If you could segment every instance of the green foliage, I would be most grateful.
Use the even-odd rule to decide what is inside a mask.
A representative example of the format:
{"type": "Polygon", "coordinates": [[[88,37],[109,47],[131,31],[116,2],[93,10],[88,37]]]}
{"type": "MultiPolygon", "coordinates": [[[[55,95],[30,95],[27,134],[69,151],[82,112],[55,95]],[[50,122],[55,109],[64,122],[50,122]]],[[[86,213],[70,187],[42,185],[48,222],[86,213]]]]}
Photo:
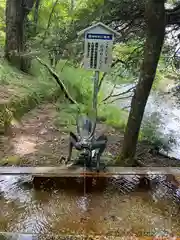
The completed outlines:
{"type": "Polygon", "coordinates": [[[167,53],[162,52],[161,57],[160,56],[158,67],[156,71],[156,74],[155,79],[153,85],[153,90],[159,91],[162,92],[165,90],[166,90],[167,85],[172,84],[172,80],[178,80],[178,74],[175,73],[172,67],[172,66],[167,58],[167,53]]]}
{"type": "MultiPolygon", "coordinates": [[[[57,90],[57,96],[59,88],[54,81],[48,74],[47,71],[43,68],[35,61],[32,69],[33,71],[34,77],[20,73],[15,69],[10,66],[4,61],[1,65],[0,70],[0,82],[14,88],[18,89],[11,100],[11,105],[12,109],[18,109],[19,113],[15,115],[22,115],[28,109],[33,107],[44,99],[53,95],[57,90]]],[[[65,84],[70,92],[76,99],[79,103],[80,111],[82,115],[91,112],[92,94],[93,85],[92,84],[92,72],[82,69],[73,67],[61,60],[57,67],[59,75],[63,79],[65,84]]],[[[151,116],[151,118],[145,121],[141,130],[140,139],[148,140],[158,147],[166,149],[169,142],[173,138],[170,136],[162,136],[159,131],[158,128],[160,124],[159,120],[159,116],[151,116]]],[[[111,104],[100,104],[98,110],[98,116],[105,119],[106,124],[110,125],[117,128],[124,129],[128,115],[126,111],[122,111],[117,107],[111,104]]],[[[57,107],[59,113],[56,119],[56,125],[61,128],[62,126],[74,130],[76,121],[77,111],[78,111],[77,106],[67,104],[63,104],[60,102],[57,107]]],[[[104,98],[104,93],[100,91],[99,99],[104,98]]]]}
{"type": "Polygon", "coordinates": [[[117,84],[126,84],[132,83],[136,80],[137,80],[139,75],[141,58],[142,52],[142,43],[138,43],[137,41],[132,41],[131,39],[131,41],[124,43],[117,43],[114,47],[113,51],[113,55],[114,61],[120,60],[119,61],[113,68],[111,72],[106,78],[107,80],[117,84]]]}
{"type": "Polygon", "coordinates": [[[140,133],[139,140],[145,140],[152,144],[155,147],[159,149],[163,149],[165,151],[169,151],[171,148],[171,144],[173,144],[175,143],[175,139],[173,137],[173,133],[171,134],[163,134],[160,130],[161,123],[161,119],[159,115],[155,111],[151,116],[145,119],[144,119],[143,123],[141,127],[141,131],[140,133]]]}
{"type": "Polygon", "coordinates": [[[167,0],[167,3],[170,4],[177,5],[179,2],[179,0],[167,0]]]}
{"type": "MultiPolygon", "coordinates": [[[[79,103],[78,107],[68,104],[63,105],[60,101],[57,108],[59,112],[56,123],[59,126],[68,124],[68,126],[73,126],[76,120],[77,114],[86,114],[93,118],[92,103],[92,93],[93,87],[92,76],[93,76],[91,71],[85,71],[84,69],[76,68],[68,65],[64,66],[64,62],[62,60],[58,65],[58,69],[62,69],[63,66],[63,71],[59,74],[62,78],[68,89],[71,95],[77,99],[75,100],[79,103]]],[[[113,105],[109,104],[99,104],[98,109],[98,117],[102,118],[106,120],[105,122],[110,125],[119,128],[124,128],[127,118],[127,112],[121,110],[113,105]]],[[[104,98],[104,94],[101,90],[99,93],[99,100],[102,100],[104,98]]]]}
{"type": "Polygon", "coordinates": [[[106,119],[105,123],[112,126],[116,128],[123,129],[124,129],[125,125],[126,125],[127,117],[127,112],[124,111],[119,109],[119,108],[109,104],[104,104],[106,105],[101,105],[99,109],[98,110],[98,116],[106,119]]]}
{"type": "Polygon", "coordinates": [[[20,165],[21,161],[20,157],[15,155],[11,156],[5,157],[2,159],[0,159],[0,166],[9,166],[7,165],[12,166],[16,166],[20,165]]]}
{"type": "Polygon", "coordinates": [[[142,61],[143,47],[143,42],[140,42],[136,40],[131,40],[124,43],[120,43],[115,45],[114,50],[114,56],[115,60],[117,58],[121,60],[125,63],[124,66],[129,72],[135,76],[138,76],[140,68],[140,65],[142,61]]]}
{"type": "Polygon", "coordinates": [[[63,61],[61,61],[58,65],[56,69],[56,70],[59,74],[61,78],[61,75],[64,82],[64,83],[70,92],[72,96],[76,99],[78,103],[89,104],[92,96],[93,87],[92,82],[93,84],[92,80],[93,72],[91,71],[85,71],[84,69],[76,68],[73,67],[68,65],[69,64],[63,65],[66,63],[63,61]],[[63,71],[60,70],[63,68],[63,71]]]}
{"type": "MultiPolygon", "coordinates": [[[[53,50],[54,46],[58,47],[58,59],[67,58],[74,63],[76,62],[80,63],[82,58],[83,46],[81,39],[77,39],[77,32],[91,24],[92,22],[100,20],[102,14],[106,14],[106,9],[109,4],[102,0],[94,1],[96,0],[86,1],[78,0],[74,1],[74,8],[72,5],[72,1],[68,0],[56,1],[51,1],[47,0],[42,2],[41,0],[38,18],[37,34],[29,39],[29,43],[32,51],[39,50],[41,55],[44,54],[48,57],[48,52],[53,50]]],[[[113,74],[110,75],[108,80],[110,79],[119,83],[131,83],[138,78],[139,74],[140,66],[142,55],[142,48],[143,42],[131,37],[130,40],[124,42],[116,45],[114,49],[114,57],[120,59],[126,63],[125,65],[119,63],[113,70],[113,74]]],[[[119,6],[125,4],[126,8],[127,8],[127,2],[123,0],[122,4],[113,4],[115,12],[119,6]]],[[[34,10],[30,13],[29,17],[33,25],[34,14],[34,10]]],[[[3,1],[2,9],[5,9],[5,1],[3,1]]],[[[3,42],[5,39],[0,38],[3,42]]],[[[2,14],[2,19],[4,16],[2,12],[2,14]]],[[[128,9],[124,9],[125,12],[128,9]]],[[[58,67],[56,71],[59,71],[58,67]]]]}
{"type": "MultiPolygon", "coordinates": [[[[32,51],[39,50],[41,55],[48,61],[48,53],[53,51],[55,46],[58,48],[58,55],[59,59],[65,58],[69,60],[67,65],[61,70],[65,62],[61,60],[57,66],[56,71],[63,80],[69,91],[79,104],[82,113],[87,113],[91,110],[92,98],[92,72],[72,67],[69,63],[74,64],[75,62],[79,64],[82,58],[83,47],[82,40],[77,37],[77,32],[81,30],[96,21],[104,19],[104,23],[111,23],[113,18],[122,17],[123,22],[127,23],[128,15],[131,9],[132,4],[126,0],[122,1],[112,1],[106,2],[103,0],[75,0],[73,7],[70,0],[54,1],[45,0],[41,1],[38,18],[37,35],[32,35],[29,39],[29,44],[32,51]],[[106,7],[112,5],[113,9],[106,7]]],[[[16,103],[19,98],[25,99],[20,103],[23,105],[33,105],[39,102],[46,97],[55,92],[58,88],[54,80],[48,74],[37,62],[33,62],[32,72],[35,78],[20,73],[8,65],[4,62],[0,67],[0,84],[12,86],[15,90],[19,89],[13,96],[13,101],[15,107],[16,103]]],[[[131,37],[127,38],[114,46],[113,57],[122,61],[113,68],[112,73],[106,76],[105,80],[121,84],[131,83],[138,80],[143,53],[143,35],[139,39],[133,32],[131,37]]],[[[99,105],[99,115],[106,118],[106,123],[118,127],[124,128],[127,118],[127,112],[121,111],[113,105],[99,105]]],[[[164,79],[167,72],[162,54],[153,87],[156,90],[164,79]]],[[[0,14],[0,45],[4,46],[5,35],[4,31],[5,23],[4,19],[5,0],[1,3],[0,14]]],[[[69,112],[63,110],[59,119],[65,119],[65,124],[73,125],[73,121],[70,116],[74,114],[78,109],[72,109],[68,104],[69,112]]],[[[142,1],[133,1],[133,9],[141,8],[142,1]]],[[[29,20],[33,22],[34,12],[33,10],[29,16],[29,20]]],[[[143,130],[147,133],[143,136],[150,134],[148,131],[152,131],[152,127],[146,127],[150,129],[143,130]]],[[[99,96],[99,100],[103,100],[104,94],[101,90],[99,96]]],[[[137,12],[133,10],[132,14],[137,12]]]]}
{"type": "Polygon", "coordinates": [[[77,108],[74,108],[74,106],[70,104],[63,104],[62,102],[58,102],[60,103],[57,103],[57,108],[56,108],[58,113],[56,117],[55,118],[54,123],[57,127],[61,129],[63,128],[63,131],[67,130],[68,132],[70,131],[74,131],[76,123],[77,108]]]}
{"type": "MultiPolygon", "coordinates": [[[[77,47],[80,41],[75,41],[77,38],[77,32],[88,26],[92,21],[97,19],[102,6],[104,2],[103,0],[93,1],[95,0],[88,1],[84,1],[78,0],[74,1],[74,7],[72,6],[70,1],[62,0],[64,1],[42,1],[40,6],[38,23],[37,30],[37,35],[31,38],[31,46],[35,49],[45,49],[49,51],[53,51],[54,47],[58,48],[60,58],[62,58],[64,50],[67,49],[69,60],[72,56],[72,48],[68,49],[67,45],[72,42],[76,42],[77,47]]],[[[33,11],[31,14],[31,19],[33,19],[33,11]]]]}
{"type": "MultiPolygon", "coordinates": [[[[28,75],[18,71],[17,69],[11,66],[5,61],[1,61],[0,64],[0,84],[11,85],[14,89],[19,91],[14,91],[14,96],[18,95],[17,96],[17,98],[19,98],[19,94],[24,95],[28,94],[28,95],[34,92],[38,93],[39,92],[49,92],[53,89],[57,88],[57,86],[55,82],[51,80],[46,76],[48,76],[47,71],[42,68],[38,65],[40,69],[40,71],[36,74],[34,71],[35,78],[30,75],[28,75]]],[[[37,65],[37,61],[35,64],[37,65]]]]}
{"type": "Polygon", "coordinates": [[[104,79],[106,80],[112,82],[110,83],[119,84],[128,84],[133,83],[136,79],[133,73],[130,71],[120,63],[116,65],[113,69],[111,73],[107,75],[108,76],[104,79]]]}
{"type": "MultiPolygon", "coordinates": [[[[125,126],[127,119],[127,113],[123,111],[122,111],[116,107],[108,105],[103,105],[105,106],[100,106],[98,109],[98,118],[103,119],[104,119],[106,124],[114,127],[115,128],[123,130],[125,126]]],[[[77,114],[79,113],[77,109],[73,108],[72,105],[59,103],[57,106],[58,113],[55,119],[55,123],[57,127],[62,128],[69,128],[66,130],[75,130],[77,114]]],[[[87,114],[88,114],[88,116],[91,109],[84,105],[81,105],[80,115],[87,114]]],[[[93,117],[90,116],[91,120],[93,117]]]]}
{"type": "Polygon", "coordinates": [[[160,68],[157,68],[156,73],[156,74],[153,85],[152,89],[154,90],[158,90],[159,89],[161,84],[164,79],[164,73],[163,73],[158,69],[160,68]]]}
{"type": "Polygon", "coordinates": [[[45,70],[41,70],[41,74],[39,74],[36,78],[29,75],[24,74],[16,69],[9,65],[8,65],[6,61],[1,61],[0,68],[0,85],[4,86],[1,90],[1,94],[0,117],[0,131],[3,132],[5,128],[7,129],[11,124],[14,118],[18,119],[26,112],[33,108],[38,104],[45,100],[50,100],[56,99],[61,95],[60,91],[55,82],[51,80],[47,77],[47,73],[45,70]]]}
{"type": "Polygon", "coordinates": [[[4,0],[1,1],[0,10],[0,51],[4,49],[1,49],[2,45],[3,47],[5,43],[5,7],[6,1],[4,0]]]}

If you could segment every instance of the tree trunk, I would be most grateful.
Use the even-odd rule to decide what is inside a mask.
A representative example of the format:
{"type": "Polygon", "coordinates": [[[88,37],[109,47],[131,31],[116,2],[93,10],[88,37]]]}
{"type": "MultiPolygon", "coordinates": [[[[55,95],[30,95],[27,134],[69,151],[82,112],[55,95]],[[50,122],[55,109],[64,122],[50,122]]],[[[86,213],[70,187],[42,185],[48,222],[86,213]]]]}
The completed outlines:
{"type": "Polygon", "coordinates": [[[7,0],[6,5],[6,32],[5,53],[5,58],[11,63],[19,69],[27,73],[30,67],[30,59],[21,55],[25,53],[27,45],[26,44],[26,30],[27,16],[31,9],[34,0],[29,0],[24,2],[24,0],[7,0]],[[24,4],[30,3],[32,3],[28,6],[24,4]]]}
{"type": "Polygon", "coordinates": [[[141,68],[139,80],[131,103],[131,108],[124,136],[124,140],[121,154],[118,160],[125,160],[127,165],[134,165],[134,158],[136,151],[136,147],[138,139],[141,124],[145,108],[152,86],[154,80],[159,59],[164,40],[165,32],[165,8],[164,6],[165,0],[146,0],[145,8],[146,32],[146,40],[144,50],[144,57],[141,68]]]}
{"type": "Polygon", "coordinates": [[[38,33],[37,32],[37,28],[38,20],[39,12],[40,0],[36,0],[34,14],[34,34],[38,33]]]}

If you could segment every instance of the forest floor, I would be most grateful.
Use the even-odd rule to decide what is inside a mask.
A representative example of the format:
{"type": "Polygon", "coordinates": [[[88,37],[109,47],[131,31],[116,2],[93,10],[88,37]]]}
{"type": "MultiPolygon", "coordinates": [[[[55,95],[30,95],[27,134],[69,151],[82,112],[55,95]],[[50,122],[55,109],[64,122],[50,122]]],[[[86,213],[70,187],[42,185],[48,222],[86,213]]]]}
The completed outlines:
{"type": "MultiPolygon", "coordinates": [[[[66,104],[65,108],[70,110],[64,114],[62,94],[57,86],[55,81],[47,77],[48,76],[46,71],[41,71],[37,77],[21,73],[16,69],[12,69],[7,63],[3,62],[0,71],[0,127],[0,166],[9,165],[34,166],[58,166],[67,156],[68,152],[69,130],[75,130],[75,120],[72,121],[73,115],[71,112],[70,105],[66,104]],[[10,126],[9,131],[5,134],[1,129],[6,117],[8,117],[9,125],[10,126]],[[4,116],[3,108],[7,108],[13,116],[4,116]],[[14,121],[14,116],[17,121],[14,121]]],[[[152,147],[149,143],[139,142],[137,149],[137,159],[147,166],[180,166],[180,161],[163,156],[153,151],[155,153],[150,152],[152,147]]],[[[120,153],[123,139],[123,134],[122,130],[113,128],[113,127],[104,123],[97,123],[97,135],[103,133],[107,135],[108,139],[108,144],[105,155],[104,157],[115,156],[120,153]]],[[[66,69],[66,74],[71,72],[71,76],[66,76],[67,80],[73,76],[77,75],[74,80],[81,78],[86,80],[87,76],[84,72],[76,70],[70,67],[66,69]]],[[[116,119],[121,118],[117,113],[116,119]]],[[[79,82],[75,83],[79,86],[79,82]]]]}
{"type": "MultiPolygon", "coordinates": [[[[16,122],[11,128],[11,131],[6,136],[1,134],[0,141],[0,153],[1,165],[9,165],[32,166],[57,166],[63,162],[61,161],[66,159],[68,154],[69,131],[73,129],[75,130],[75,126],[67,125],[68,120],[63,124],[64,116],[57,108],[56,103],[43,103],[30,111],[23,116],[20,122],[16,122]]],[[[108,143],[104,158],[115,156],[120,153],[123,137],[123,132],[103,123],[97,123],[97,135],[104,133],[108,138],[108,143]]],[[[144,143],[139,143],[137,150],[137,158],[143,162],[147,166],[179,166],[180,164],[178,160],[168,158],[156,153],[154,154],[149,152],[151,146],[144,143]]],[[[72,117],[70,113],[65,116],[67,119],[72,117]]],[[[76,152],[74,152],[74,157],[76,156],[76,152]]]]}
{"type": "MultiPolygon", "coordinates": [[[[20,122],[15,124],[11,129],[11,131],[8,135],[1,137],[1,148],[0,152],[2,161],[2,163],[9,164],[13,164],[12,163],[24,166],[56,166],[60,164],[62,160],[66,158],[68,154],[69,132],[72,128],[72,126],[61,124],[57,127],[55,123],[56,119],[58,113],[56,109],[56,105],[51,103],[44,103],[23,116],[20,122]]],[[[104,124],[97,124],[97,134],[104,133],[109,136],[111,136],[107,149],[108,152],[114,155],[118,152],[121,142],[122,135],[111,127],[104,124]]]]}

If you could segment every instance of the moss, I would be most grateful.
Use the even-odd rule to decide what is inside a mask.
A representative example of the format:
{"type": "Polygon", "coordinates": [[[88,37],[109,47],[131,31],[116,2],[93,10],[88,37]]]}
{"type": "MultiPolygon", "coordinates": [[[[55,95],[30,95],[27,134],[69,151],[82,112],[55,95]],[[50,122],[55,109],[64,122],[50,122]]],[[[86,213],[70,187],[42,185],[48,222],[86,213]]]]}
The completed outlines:
{"type": "Polygon", "coordinates": [[[19,99],[20,100],[15,99],[9,104],[12,110],[13,114],[14,117],[18,119],[24,115],[24,114],[32,109],[44,101],[54,101],[61,96],[61,92],[60,89],[57,88],[52,90],[48,93],[34,92],[29,95],[25,96],[23,97],[25,98],[19,99]]]}
{"type": "Polygon", "coordinates": [[[20,165],[20,163],[21,161],[19,156],[13,155],[11,156],[9,156],[4,158],[0,160],[0,166],[7,166],[7,165],[11,166],[16,165],[14,166],[20,165]]]}
{"type": "Polygon", "coordinates": [[[0,108],[0,134],[2,134],[6,132],[9,126],[10,126],[13,119],[13,113],[11,109],[10,109],[5,105],[1,105],[0,108]]]}
{"type": "Polygon", "coordinates": [[[54,80],[49,80],[49,74],[47,77],[47,72],[43,71],[36,77],[35,75],[34,77],[30,75],[24,74],[11,66],[5,61],[2,60],[0,70],[0,84],[1,86],[5,84],[7,88],[0,88],[0,92],[2,91],[1,97],[0,112],[0,134],[3,134],[10,125],[13,119],[19,119],[26,113],[44,101],[55,101],[62,95],[60,88],[56,84],[54,80]],[[5,100],[4,102],[3,95],[4,93],[5,100]],[[8,93],[8,99],[6,98],[8,93]],[[13,90],[11,94],[11,90],[13,90]]]}

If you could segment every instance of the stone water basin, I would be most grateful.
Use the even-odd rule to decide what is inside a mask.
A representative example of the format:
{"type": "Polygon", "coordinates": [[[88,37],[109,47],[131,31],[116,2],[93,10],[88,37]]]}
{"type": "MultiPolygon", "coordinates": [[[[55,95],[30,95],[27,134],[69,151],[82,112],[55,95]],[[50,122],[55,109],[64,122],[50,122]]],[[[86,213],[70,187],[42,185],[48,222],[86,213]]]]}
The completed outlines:
{"type": "Polygon", "coordinates": [[[180,231],[179,203],[169,196],[167,191],[162,187],[158,187],[159,191],[157,189],[152,191],[141,191],[136,188],[136,180],[134,186],[129,180],[125,181],[124,185],[115,184],[111,181],[103,182],[103,186],[95,191],[93,187],[87,192],[87,182],[83,182],[83,178],[77,181],[82,186],[78,192],[74,184],[76,179],[71,178],[66,187],[59,189],[54,189],[50,190],[44,189],[35,190],[30,184],[21,184],[31,180],[31,177],[23,176],[0,176],[0,189],[1,193],[0,206],[0,232],[27,233],[31,235],[21,235],[20,240],[32,239],[32,234],[42,234],[46,240],[50,238],[45,236],[49,234],[52,236],[85,234],[85,235],[122,236],[129,234],[135,234],[139,236],[144,236],[155,235],[158,233],[172,233],[177,236],[180,231]]]}

